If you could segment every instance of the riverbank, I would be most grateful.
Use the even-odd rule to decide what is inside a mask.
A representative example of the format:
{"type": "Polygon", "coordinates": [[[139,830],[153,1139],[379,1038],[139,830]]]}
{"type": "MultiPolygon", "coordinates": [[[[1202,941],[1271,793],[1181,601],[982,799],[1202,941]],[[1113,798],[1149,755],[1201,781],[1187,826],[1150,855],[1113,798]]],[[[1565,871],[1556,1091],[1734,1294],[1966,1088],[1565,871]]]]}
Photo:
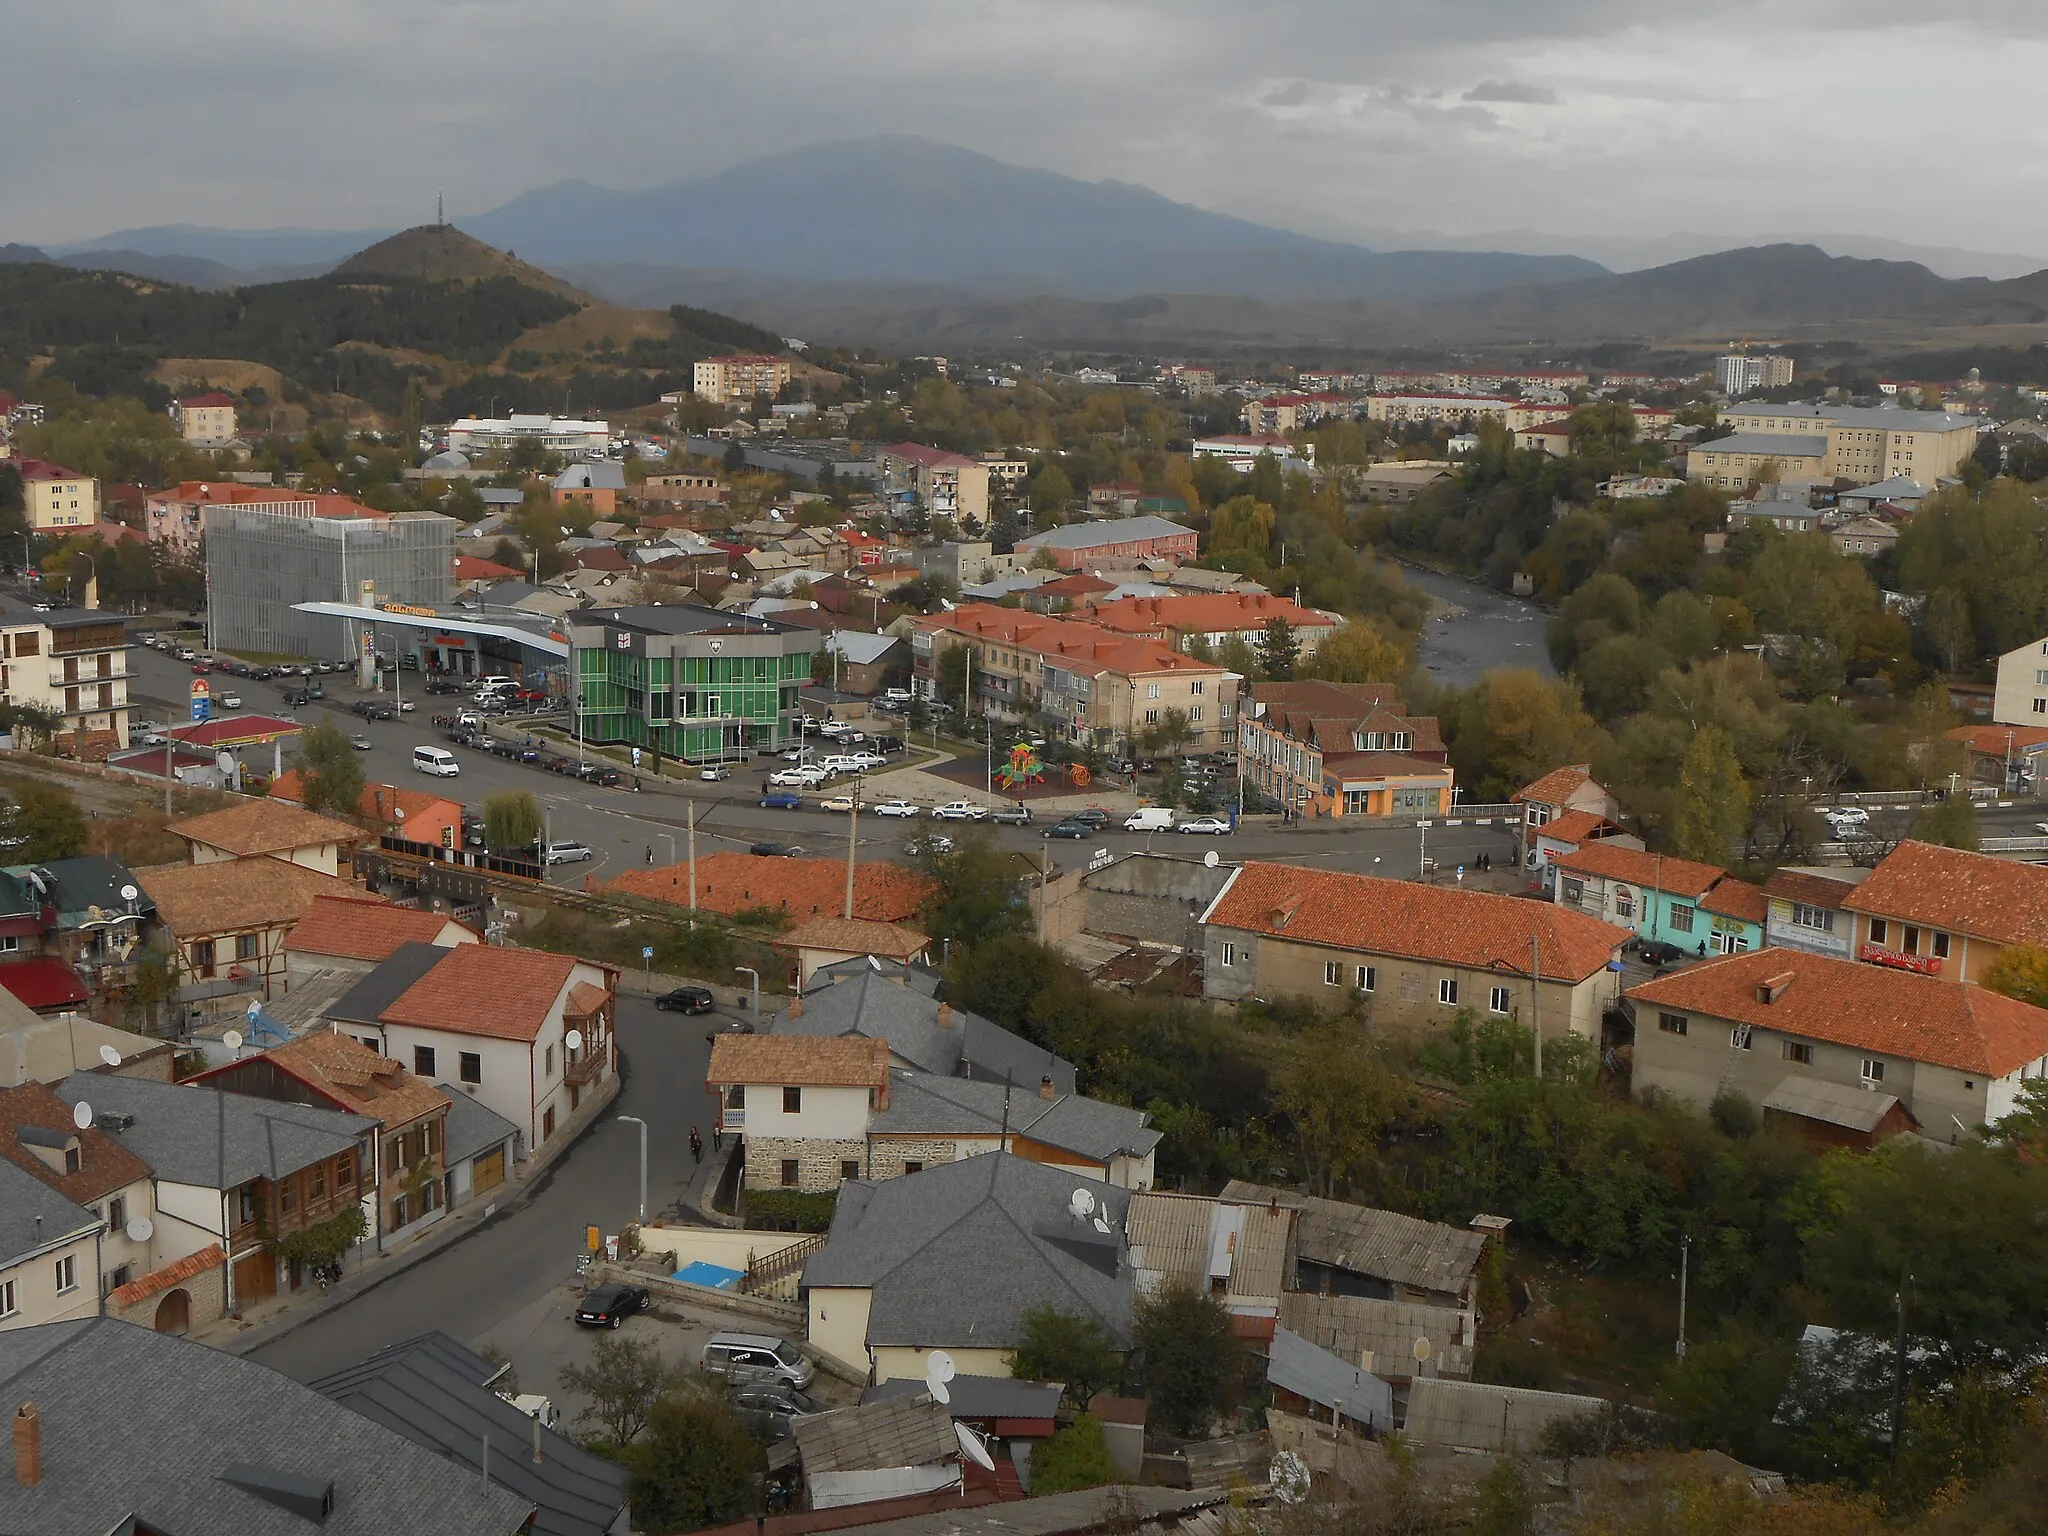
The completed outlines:
{"type": "Polygon", "coordinates": [[[1397,558],[1405,579],[1432,597],[1434,609],[1419,638],[1418,662],[1440,684],[1462,688],[1471,686],[1487,670],[1506,667],[1533,669],[1546,678],[1557,675],[1546,646],[1547,611],[1537,605],[1469,580],[1397,558]]]}

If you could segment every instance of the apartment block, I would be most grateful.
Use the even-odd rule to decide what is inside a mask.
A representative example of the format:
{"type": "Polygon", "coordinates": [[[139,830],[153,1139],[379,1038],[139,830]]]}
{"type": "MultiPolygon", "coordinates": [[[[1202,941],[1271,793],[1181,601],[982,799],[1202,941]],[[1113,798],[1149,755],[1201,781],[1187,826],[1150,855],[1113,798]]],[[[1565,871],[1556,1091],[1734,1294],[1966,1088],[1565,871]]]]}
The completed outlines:
{"type": "Polygon", "coordinates": [[[185,443],[197,447],[222,447],[234,440],[237,430],[236,406],[232,397],[220,392],[209,392],[179,399],[170,407],[170,415],[185,443]]]}
{"type": "Polygon", "coordinates": [[[700,398],[714,403],[725,404],[749,401],[760,395],[773,397],[791,381],[792,367],[786,358],[764,354],[732,354],[698,360],[693,366],[693,392],[700,398]]]}
{"type": "MultiPolygon", "coordinates": [[[[1802,439],[1805,458],[1816,440],[1824,444],[1817,479],[1864,485],[1899,476],[1930,488],[1942,477],[1954,475],[1976,448],[1979,432],[1987,425],[1981,419],[1942,412],[1795,404],[1776,406],[1732,406],[1719,419],[1747,444],[1766,438],[1802,439]]],[[[1725,439],[1704,445],[1691,456],[1727,450],[1725,439]]],[[[1688,478],[1708,479],[1689,462],[1688,478]]]]}
{"type": "Polygon", "coordinates": [[[988,519],[989,465],[977,459],[913,443],[899,443],[877,451],[875,458],[875,478],[878,491],[900,497],[915,493],[932,516],[959,519],[971,517],[984,522],[988,519]]]}
{"type": "Polygon", "coordinates": [[[0,627],[0,698],[10,705],[32,705],[60,718],[63,731],[77,733],[76,744],[81,755],[105,756],[99,748],[119,750],[128,740],[130,662],[126,631],[118,614],[71,608],[48,613],[10,616],[0,627]]]}
{"type": "Polygon", "coordinates": [[[1452,808],[1453,775],[1436,718],[1409,716],[1397,687],[1306,680],[1252,684],[1239,716],[1240,771],[1248,785],[1304,816],[1436,816],[1452,808]]]}
{"type": "Polygon", "coordinates": [[[1784,387],[1792,383],[1794,376],[1794,359],[1784,354],[1730,354],[1716,358],[1713,373],[1715,389],[1731,398],[1761,390],[1784,387]]]}
{"type": "Polygon", "coordinates": [[[14,463],[23,480],[26,511],[30,527],[39,532],[61,532],[76,528],[94,526],[99,520],[102,500],[98,480],[56,463],[35,459],[20,459],[14,463]]]}

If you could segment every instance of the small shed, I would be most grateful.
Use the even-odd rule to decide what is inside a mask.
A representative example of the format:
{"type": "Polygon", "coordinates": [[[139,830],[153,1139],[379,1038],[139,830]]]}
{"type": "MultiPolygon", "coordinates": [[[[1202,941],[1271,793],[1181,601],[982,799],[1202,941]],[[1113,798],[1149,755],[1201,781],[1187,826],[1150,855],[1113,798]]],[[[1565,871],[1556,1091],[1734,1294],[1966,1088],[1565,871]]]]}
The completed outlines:
{"type": "Polygon", "coordinates": [[[1897,1097],[1871,1088],[1860,1089],[1817,1079],[1786,1076],[1761,1104],[1766,1118],[1788,1123],[1811,1143],[1822,1149],[1841,1147],[1868,1150],[1888,1137],[1917,1130],[1919,1122],[1897,1097]]]}
{"type": "Polygon", "coordinates": [[[1273,1332],[1267,1375],[1279,1407],[1305,1410],[1310,1417],[1318,1417],[1318,1409],[1340,1427],[1346,1419],[1377,1432],[1392,1429],[1394,1421],[1391,1384],[1322,1348],[1283,1326],[1273,1332]]]}
{"type": "Polygon", "coordinates": [[[1527,1455],[1539,1449],[1545,1430],[1554,1422],[1600,1411],[1606,1403],[1597,1397],[1423,1377],[1411,1384],[1404,1430],[1410,1444],[1527,1455]]]}
{"type": "Polygon", "coordinates": [[[950,1412],[924,1391],[795,1420],[794,1433],[812,1508],[819,1510],[931,1492],[961,1483],[960,1444],[950,1412]]]}

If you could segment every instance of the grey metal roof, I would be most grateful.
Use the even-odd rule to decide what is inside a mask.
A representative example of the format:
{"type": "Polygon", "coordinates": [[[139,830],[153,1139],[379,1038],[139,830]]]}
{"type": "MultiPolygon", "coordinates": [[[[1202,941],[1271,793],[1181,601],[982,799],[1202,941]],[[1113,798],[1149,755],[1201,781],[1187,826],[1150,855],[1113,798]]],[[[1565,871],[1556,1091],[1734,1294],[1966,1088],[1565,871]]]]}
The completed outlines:
{"type": "Polygon", "coordinates": [[[871,664],[903,644],[900,636],[853,631],[835,631],[826,641],[827,652],[836,652],[856,665],[871,664]]]}
{"type": "Polygon", "coordinates": [[[96,855],[84,855],[37,865],[9,866],[4,872],[24,880],[32,873],[42,876],[52,905],[58,910],[60,927],[69,928],[131,915],[152,916],[156,905],[140,887],[129,867],[117,859],[96,855]],[[125,900],[120,893],[126,887],[139,892],[133,901],[125,900]],[[100,908],[100,916],[92,914],[95,907],[100,908]]]}
{"type": "Polygon", "coordinates": [[[380,1352],[358,1365],[313,1382],[313,1390],[444,1458],[473,1470],[477,1479],[451,1478],[459,1486],[480,1487],[484,1440],[491,1442],[490,1468],[493,1480],[537,1508],[533,1530],[546,1536],[604,1536],[625,1506],[627,1473],[623,1465],[594,1455],[553,1430],[539,1429],[540,1460],[533,1455],[537,1422],[475,1380],[475,1366],[488,1364],[442,1335],[431,1334],[380,1352]]]}
{"type": "Polygon", "coordinates": [[[580,626],[597,624],[655,635],[740,634],[804,635],[816,638],[814,631],[768,619],[744,617],[725,611],[688,604],[608,607],[581,612],[575,622],[580,626]]]}
{"type": "Polygon", "coordinates": [[[369,1356],[363,1364],[367,1365],[390,1356],[399,1356],[420,1352],[436,1360],[462,1378],[480,1386],[489,1386],[512,1369],[510,1365],[497,1363],[460,1343],[445,1333],[437,1330],[389,1345],[369,1356]]]}
{"type": "Polygon", "coordinates": [[[807,1477],[828,1473],[925,1466],[958,1460],[960,1450],[949,1410],[936,1403],[918,1382],[916,1392],[793,1420],[792,1426],[807,1477]]]}
{"type": "Polygon", "coordinates": [[[1763,1101],[1762,1108],[1864,1133],[1874,1131],[1886,1116],[1900,1101],[1896,1096],[1815,1079],[1786,1076],[1763,1101]]]}
{"type": "Polygon", "coordinates": [[[1324,1349],[1283,1326],[1276,1328],[1270,1348],[1268,1374],[1271,1385],[1291,1392],[1354,1421],[1389,1429],[1393,1426],[1392,1393],[1389,1383],[1324,1349]]]}
{"type": "Polygon", "coordinates": [[[1527,1454],[1539,1448],[1545,1428],[1554,1421],[1597,1412],[1605,1406],[1602,1398],[1423,1377],[1416,1378],[1410,1386],[1403,1431],[1411,1444],[1527,1454]]]}
{"type": "Polygon", "coordinates": [[[625,490],[627,484],[623,467],[617,463],[608,460],[573,464],[559,472],[551,483],[555,489],[607,489],[618,491],[625,490]]]}
{"type": "Polygon", "coordinates": [[[1786,458],[1801,457],[1823,458],[1827,453],[1829,440],[1825,435],[1783,434],[1757,431],[1738,431],[1732,435],[1697,444],[1692,451],[1750,453],[1786,458]]]}
{"type": "Polygon", "coordinates": [[[1279,1324],[1343,1359],[1369,1368],[1385,1377],[1404,1380],[1415,1374],[1415,1341],[1429,1340],[1429,1374],[1469,1380],[1475,1351],[1461,1309],[1401,1300],[1288,1292],[1279,1297],[1279,1324]]]}
{"type": "MultiPolygon", "coordinates": [[[[1056,1415],[1064,1384],[975,1375],[958,1375],[948,1384],[950,1400],[946,1409],[954,1419],[1050,1419],[1056,1415]]],[[[867,1388],[862,1397],[863,1404],[913,1394],[921,1395],[927,1391],[925,1381],[896,1377],[867,1388]]]]}
{"type": "Polygon", "coordinates": [[[90,1102],[98,1115],[113,1111],[133,1116],[133,1123],[118,1131],[100,1122],[117,1143],[141,1158],[161,1180],[226,1191],[256,1178],[276,1178],[354,1148],[379,1122],[362,1116],[194,1086],[77,1071],[55,1088],[66,1103],[90,1102]]]}
{"type": "Polygon", "coordinates": [[[435,1085],[451,1102],[445,1121],[445,1162],[452,1165],[487,1150],[518,1134],[518,1127],[498,1114],[457,1084],[443,1082],[435,1085]]]}
{"type": "Polygon", "coordinates": [[[1043,1305],[1099,1318],[1119,1341],[1130,1338],[1132,1272],[1121,1251],[1129,1192],[997,1151],[885,1181],[845,1183],[826,1243],[805,1265],[803,1286],[865,1288],[873,1291],[866,1342],[875,1345],[1006,1348],[1017,1342],[1024,1312],[1043,1305]],[[1068,1214],[1071,1195],[1085,1186],[1113,1231],[1108,1239],[1068,1214]]]}
{"type": "MultiPolygon", "coordinates": [[[[97,1229],[103,1224],[100,1215],[74,1202],[10,1160],[0,1156],[0,1268],[9,1267],[52,1243],[97,1229]]],[[[35,1127],[24,1127],[21,1134],[26,1138],[35,1127]]]]}
{"type": "Polygon", "coordinates": [[[385,1011],[447,955],[448,950],[432,944],[415,942],[401,945],[389,958],[361,977],[354,986],[329,1005],[326,1016],[333,1021],[376,1024],[385,1011]]]}
{"type": "Polygon", "coordinates": [[[950,1008],[945,1027],[939,1023],[942,1004],[916,987],[898,983],[880,969],[854,966],[848,979],[804,993],[802,1014],[794,1018],[785,1013],[771,1021],[770,1033],[833,1036],[855,1034],[886,1040],[894,1059],[920,1071],[997,1083],[1007,1082],[1036,1091],[1044,1075],[1052,1075],[1057,1092],[1073,1093],[1077,1077],[1073,1065],[974,1014],[950,1008]]]}
{"type": "Polygon", "coordinates": [[[927,996],[935,996],[941,980],[935,971],[876,956],[856,956],[816,968],[804,989],[805,995],[863,974],[876,974],[892,980],[898,980],[927,996]]]}
{"type": "Polygon", "coordinates": [[[1192,533],[1191,529],[1156,516],[1143,515],[1124,519],[1110,519],[1065,525],[1016,541],[1016,549],[1085,549],[1192,533]]]}
{"type": "Polygon", "coordinates": [[[514,1536],[534,1505],[498,1480],[500,1459],[494,1455],[492,1485],[456,1472],[445,1458],[271,1369],[185,1339],[107,1318],[23,1328],[0,1335],[0,1391],[8,1402],[35,1401],[41,1426],[43,1481],[32,1489],[0,1481],[0,1529],[51,1536],[95,1536],[137,1525],[168,1533],[233,1532],[240,1536],[385,1536],[394,1531],[433,1531],[438,1536],[514,1536]],[[333,1511],[317,1522],[223,1479],[237,1463],[333,1486],[333,1511]]]}
{"type": "Polygon", "coordinates": [[[1145,1112],[1072,1094],[1061,1095],[1048,1102],[1037,1090],[898,1069],[892,1072],[888,1108],[870,1116],[871,1134],[928,1134],[999,1135],[1004,1128],[1060,1149],[1105,1162],[1123,1152],[1140,1158],[1157,1146],[1162,1134],[1149,1128],[1145,1112]]]}
{"type": "Polygon", "coordinates": [[[1296,1253],[1300,1259],[1423,1289],[1455,1294],[1463,1288],[1476,1267],[1486,1240],[1481,1232],[1413,1218],[1390,1211],[1315,1197],[1234,1179],[1224,1189],[1222,1199],[1250,1203],[1296,1204],[1300,1211],[1296,1231],[1296,1253]]]}
{"type": "Polygon", "coordinates": [[[1270,1314],[1285,1285],[1294,1217],[1292,1208],[1227,1202],[1211,1197],[1147,1190],[1132,1195],[1128,1221],[1132,1261],[1141,1295],[1149,1295],[1176,1283],[1209,1293],[1216,1281],[1223,1281],[1223,1303],[1228,1310],[1270,1314]]]}

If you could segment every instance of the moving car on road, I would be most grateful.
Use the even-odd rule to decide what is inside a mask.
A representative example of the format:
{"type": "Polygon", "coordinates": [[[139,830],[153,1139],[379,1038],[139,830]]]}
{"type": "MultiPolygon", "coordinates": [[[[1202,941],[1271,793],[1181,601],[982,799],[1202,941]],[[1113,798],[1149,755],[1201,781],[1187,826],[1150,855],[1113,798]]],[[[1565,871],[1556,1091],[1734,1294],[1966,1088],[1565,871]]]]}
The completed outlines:
{"type": "Polygon", "coordinates": [[[800,846],[773,841],[763,841],[750,844],[749,853],[756,856],[769,857],[800,857],[803,851],[800,846]]]}
{"type": "Polygon", "coordinates": [[[701,769],[699,774],[700,780],[713,782],[725,780],[730,777],[731,771],[730,767],[723,765],[710,765],[701,769]]]}
{"type": "Polygon", "coordinates": [[[687,1015],[711,1012],[715,1006],[715,997],[708,987],[685,984],[660,995],[654,1001],[654,1006],[661,1011],[675,1011],[687,1015]]]}
{"type": "Polygon", "coordinates": [[[873,813],[882,816],[901,818],[915,818],[921,813],[921,808],[916,804],[900,799],[880,802],[873,807],[873,813]]]}
{"type": "Polygon", "coordinates": [[[1178,830],[1183,833],[1218,835],[1226,835],[1232,831],[1231,824],[1225,818],[1214,816],[1204,816],[1190,819],[1181,823],[1178,830]]]}
{"type": "Polygon", "coordinates": [[[1100,828],[1106,826],[1109,820],[1109,814],[1098,807],[1091,806],[1067,813],[1065,819],[1091,828],[1100,828]]]}
{"type": "Polygon", "coordinates": [[[829,812],[850,813],[855,809],[854,796],[841,794],[822,799],[818,803],[818,809],[829,812]]]}
{"type": "Polygon", "coordinates": [[[1047,828],[1042,835],[1049,839],[1067,839],[1080,840],[1090,838],[1095,830],[1083,823],[1073,820],[1065,820],[1047,828]]]}
{"type": "Polygon", "coordinates": [[[802,809],[804,802],[802,796],[788,790],[772,790],[760,797],[759,804],[762,808],[793,810],[802,809]]]}
{"type": "Polygon", "coordinates": [[[594,1289],[582,1298],[575,1313],[575,1321],[580,1325],[619,1328],[626,1316],[651,1308],[651,1294],[647,1288],[620,1284],[607,1284],[594,1289]]]}
{"type": "Polygon", "coordinates": [[[1029,809],[1021,805],[999,807],[991,812],[989,818],[994,823],[1006,825],[1028,826],[1032,824],[1033,816],[1029,809]]]}
{"type": "Polygon", "coordinates": [[[984,820],[989,813],[986,807],[964,800],[960,800],[935,806],[931,813],[934,820],[984,820]]]}
{"type": "Polygon", "coordinates": [[[350,739],[352,747],[359,751],[368,751],[372,749],[373,744],[370,738],[364,733],[358,732],[353,734],[350,739]]]}

